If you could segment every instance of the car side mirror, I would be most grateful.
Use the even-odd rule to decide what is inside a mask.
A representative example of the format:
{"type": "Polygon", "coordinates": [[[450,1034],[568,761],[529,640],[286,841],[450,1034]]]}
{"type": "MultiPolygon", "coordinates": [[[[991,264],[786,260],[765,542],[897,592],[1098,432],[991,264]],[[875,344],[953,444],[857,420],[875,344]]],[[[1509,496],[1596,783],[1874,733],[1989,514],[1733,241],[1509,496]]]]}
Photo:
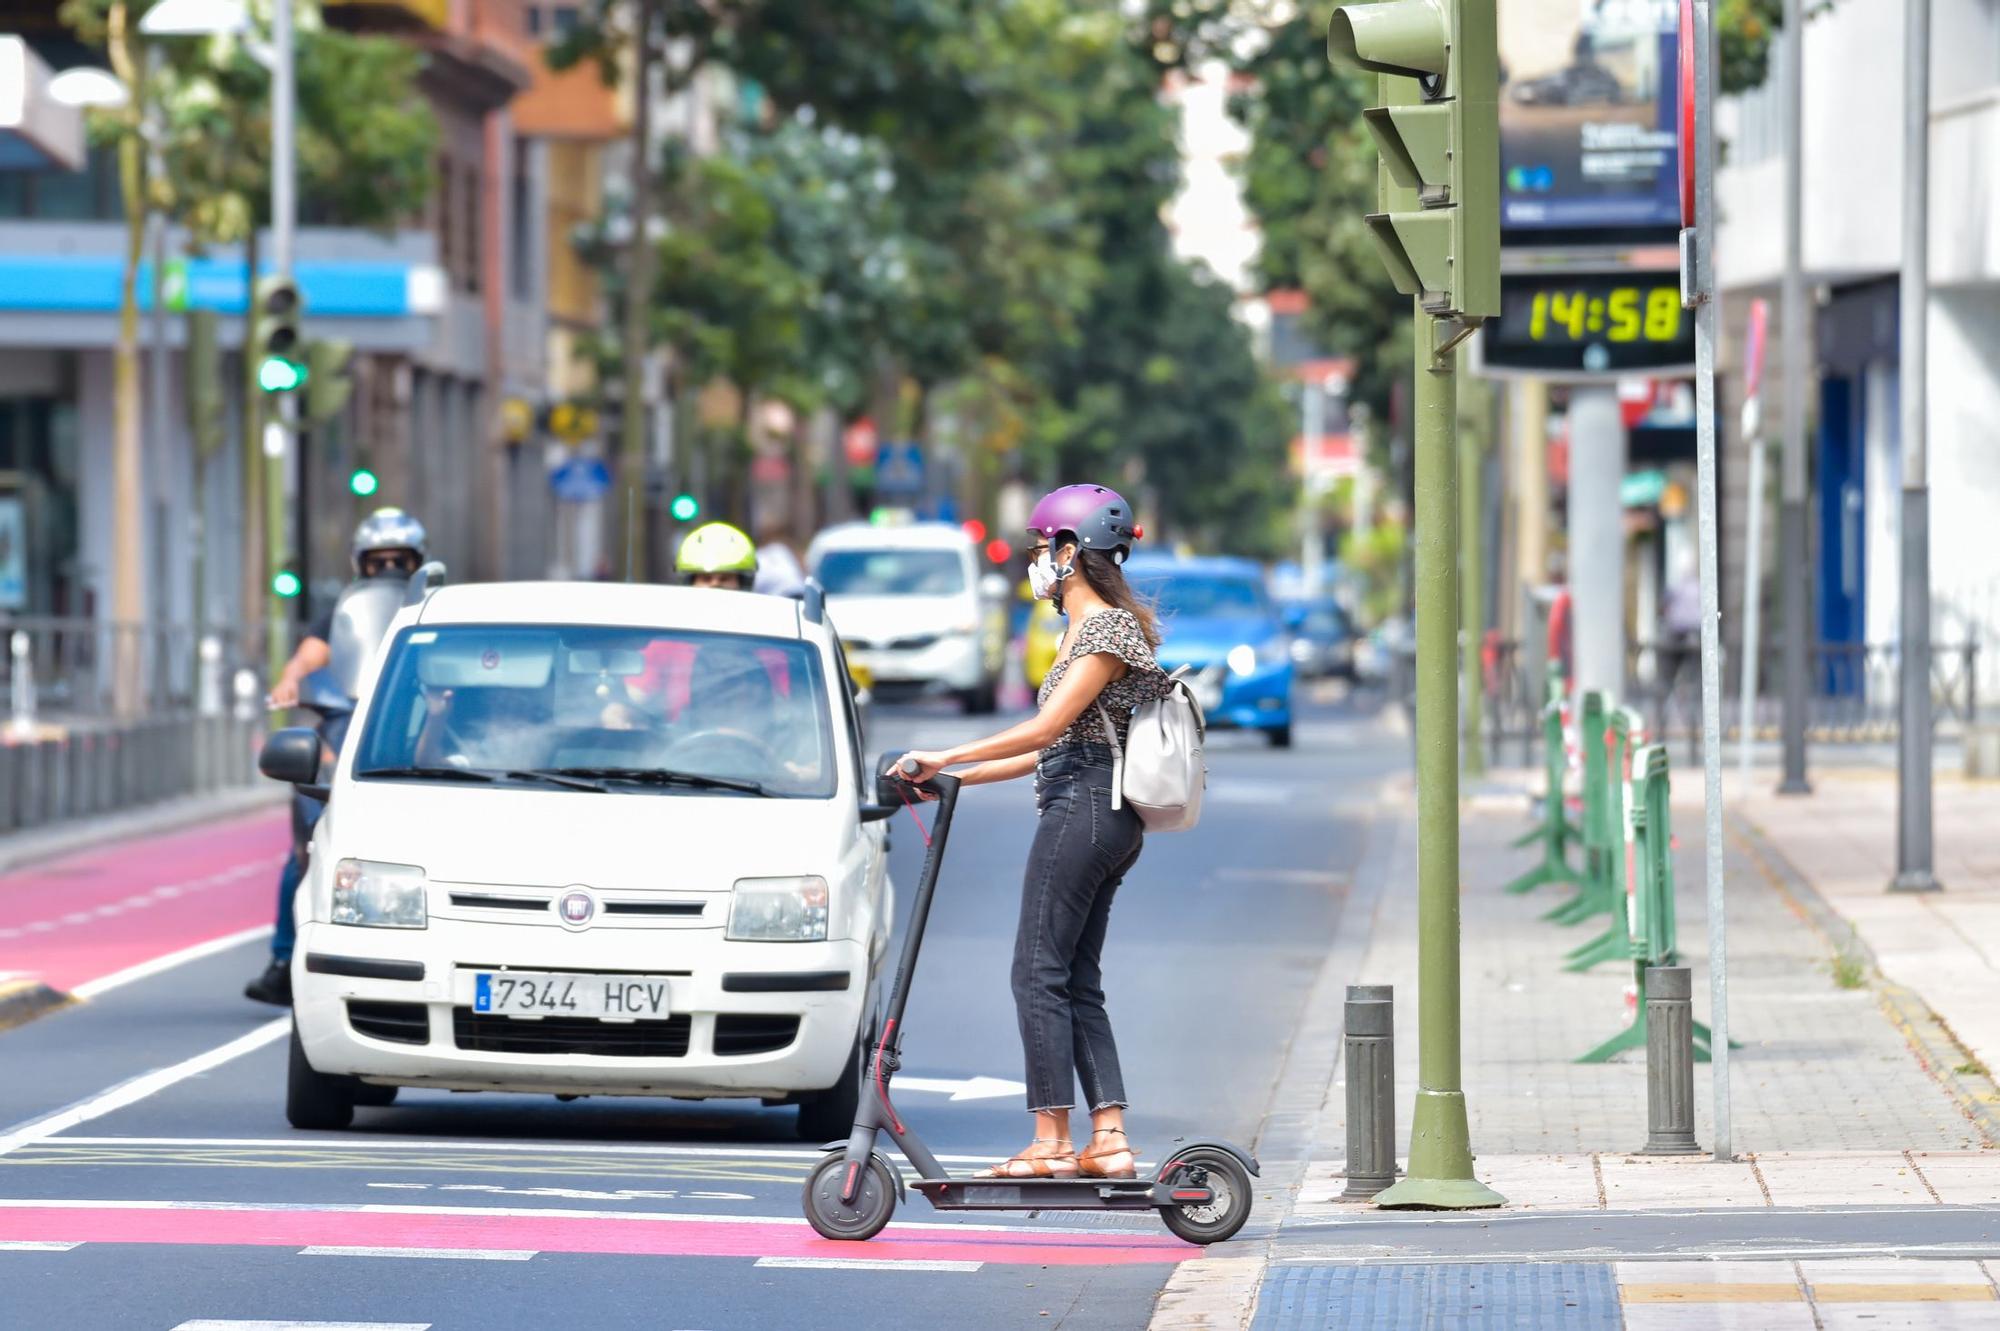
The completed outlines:
{"type": "Polygon", "coordinates": [[[291,727],[274,732],[266,738],[258,760],[259,771],[271,779],[297,787],[303,795],[324,801],[329,793],[326,787],[318,784],[322,741],[316,730],[305,727],[291,727]]]}
{"type": "Polygon", "coordinates": [[[866,824],[881,822],[893,817],[897,810],[896,806],[878,803],[874,804],[862,804],[859,808],[859,819],[861,823],[866,824]]]}

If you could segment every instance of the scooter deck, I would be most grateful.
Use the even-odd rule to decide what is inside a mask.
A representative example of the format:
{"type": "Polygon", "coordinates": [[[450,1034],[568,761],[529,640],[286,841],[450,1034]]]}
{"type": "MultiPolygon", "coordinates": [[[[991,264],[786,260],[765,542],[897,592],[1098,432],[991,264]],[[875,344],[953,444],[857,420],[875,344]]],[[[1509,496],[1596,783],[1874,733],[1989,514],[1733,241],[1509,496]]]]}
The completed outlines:
{"type": "Polygon", "coordinates": [[[1213,1199],[1207,1187],[1177,1186],[1151,1178],[1115,1179],[1087,1178],[1029,1179],[966,1178],[913,1179],[908,1186],[924,1194],[936,1210],[1119,1210],[1148,1211],[1166,1207],[1203,1204],[1213,1199]]]}

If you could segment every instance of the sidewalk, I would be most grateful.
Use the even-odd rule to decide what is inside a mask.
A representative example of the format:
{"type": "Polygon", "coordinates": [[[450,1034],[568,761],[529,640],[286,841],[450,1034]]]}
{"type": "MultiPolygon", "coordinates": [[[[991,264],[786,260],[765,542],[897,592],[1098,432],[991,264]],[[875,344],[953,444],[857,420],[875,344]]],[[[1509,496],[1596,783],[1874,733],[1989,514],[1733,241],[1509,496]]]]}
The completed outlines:
{"type": "Polygon", "coordinates": [[[1877,968],[1883,980],[1918,994],[1963,1049],[1957,1064],[1986,1082],[1980,1093],[1993,1094],[1992,1079],[1979,1071],[2000,1066],[2000,783],[1971,781],[1950,772],[1938,772],[1933,787],[1935,871],[1945,890],[1921,895],[1885,891],[1895,872],[1897,797],[1896,773],[1871,764],[1836,765],[1837,753],[1816,752],[1811,796],[1776,796],[1774,772],[1754,770],[1750,783],[1725,782],[1726,800],[1752,848],[1772,850],[1812,888],[1850,934],[1847,945],[1877,968]]]}
{"type": "MultiPolygon", "coordinates": [[[[2000,1195],[2000,1152],[1974,1095],[1992,1093],[1990,1080],[1945,1060],[1963,1057],[1922,1002],[1955,1003],[1944,954],[1986,958],[1972,942],[2000,902],[1993,857],[1941,851],[1940,873],[1983,884],[1985,899],[1883,898],[1889,860],[1878,871],[1836,837],[1814,841],[1822,822],[1845,822],[1853,840],[1868,842],[1867,816],[1890,828],[1894,779],[1820,777],[1826,813],[1744,799],[1725,848],[1728,912],[1733,1158],[1642,1156],[1647,1106],[1643,1051],[1597,1066],[1573,1060],[1630,1021],[1630,965],[1611,962],[1580,975],[1562,970],[1563,953],[1602,930],[1605,919],[1566,929],[1538,917],[1571,894],[1565,886],[1509,897],[1503,886],[1534,857],[1506,843],[1528,825],[1533,774],[1508,770],[1468,791],[1461,818],[1463,1075],[1477,1174],[1508,1198],[1501,1211],[1429,1216],[1341,1202],[1345,1080],[1337,1071],[1320,1105],[1303,1178],[1265,1235],[1184,1267],[1161,1300],[1155,1329],[1479,1323],[1598,1328],[2000,1326],[2000,1271],[1978,1261],[1870,1262],[1877,1255],[1985,1258],[1964,1248],[1967,1224],[1987,1236],[2000,1195]],[[1854,908],[1884,959],[1879,975],[1804,875],[1817,873],[1836,908],[1854,908]],[[1796,840],[1824,853],[1793,867],[1796,840]]],[[[1344,979],[1396,987],[1398,1151],[1406,1150],[1416,1078],[1416,840],[1413,805],[1404,789],[1363,961],[1344,979]]],[[[1697,1019],[1709,1018],[1700,771],[1674,770],[1675,884],[1681,960],[1693,970],[1697,1019]]],[[[1710,1065],[1696,1066],[1697,1141],[1714,1147],[1710,1065]]],[[[1947,795],[1940,781],[1939,845],[1981,792],[1947,795]]]]}

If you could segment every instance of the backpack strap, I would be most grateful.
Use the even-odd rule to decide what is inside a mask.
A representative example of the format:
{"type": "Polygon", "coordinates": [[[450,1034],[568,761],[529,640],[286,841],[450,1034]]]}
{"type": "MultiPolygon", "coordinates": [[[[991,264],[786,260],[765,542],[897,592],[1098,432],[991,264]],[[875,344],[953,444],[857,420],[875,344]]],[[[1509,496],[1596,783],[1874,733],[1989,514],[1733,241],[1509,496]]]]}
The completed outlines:
{"type": "Polygon", "coordinates": [[[1113,756],[1112,795],[1112,810],[1123,808],[1122,791],[1122,779],[1124,764],[1124,750],[1118,739],[1115,726],[1100,697],[1092,702],[1103,723],[1113,756]]]}

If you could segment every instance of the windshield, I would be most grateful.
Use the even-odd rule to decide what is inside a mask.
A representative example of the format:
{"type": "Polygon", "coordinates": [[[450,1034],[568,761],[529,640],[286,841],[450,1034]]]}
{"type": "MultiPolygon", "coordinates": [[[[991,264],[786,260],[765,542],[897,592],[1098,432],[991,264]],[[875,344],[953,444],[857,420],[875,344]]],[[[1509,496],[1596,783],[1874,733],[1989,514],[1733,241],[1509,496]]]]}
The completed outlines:
{"type": "Polygon", "coordinates": [[[353,769],[357,779],[394,771],[400,779],[421,779],[442,769],[489,774],[501,781],[534,782],[538,775],[571,775],[576,789],[827,797],[835,791],[835,753],[821,662],[811,645],[794,640],[639,628],[592,626],[451,625],[407,629],[396,638],[378,683],[353,769]]]}
{"type": "Polygon", "coordinates": [[[1337,605],[1329,603],[1315,603],[1306,605],[1294,605],[1290,609],[1300,616],[1298,627],[1302,632],[1315,637],[1343,637],[1348,631],[1344,614],[1337,605]]]}
{"type": "Polygon", "coordinates": [[[940,596],[960,594],[967,588],[965,565],[956,551],[945,549],[879,549],[871,550],[831,550],[823,553],[815,575],[828,594],[859,596],[940,596]]]}
{"type": "Polygon", "coordinates": [[[1148,575],[1134,574],[1132,580],[1142,594],[1154,600],[1159,614],[1166,619],[1268,619],[1271,612],[1261,583],[1251,578],[1188,574],[1148,575]]]}

